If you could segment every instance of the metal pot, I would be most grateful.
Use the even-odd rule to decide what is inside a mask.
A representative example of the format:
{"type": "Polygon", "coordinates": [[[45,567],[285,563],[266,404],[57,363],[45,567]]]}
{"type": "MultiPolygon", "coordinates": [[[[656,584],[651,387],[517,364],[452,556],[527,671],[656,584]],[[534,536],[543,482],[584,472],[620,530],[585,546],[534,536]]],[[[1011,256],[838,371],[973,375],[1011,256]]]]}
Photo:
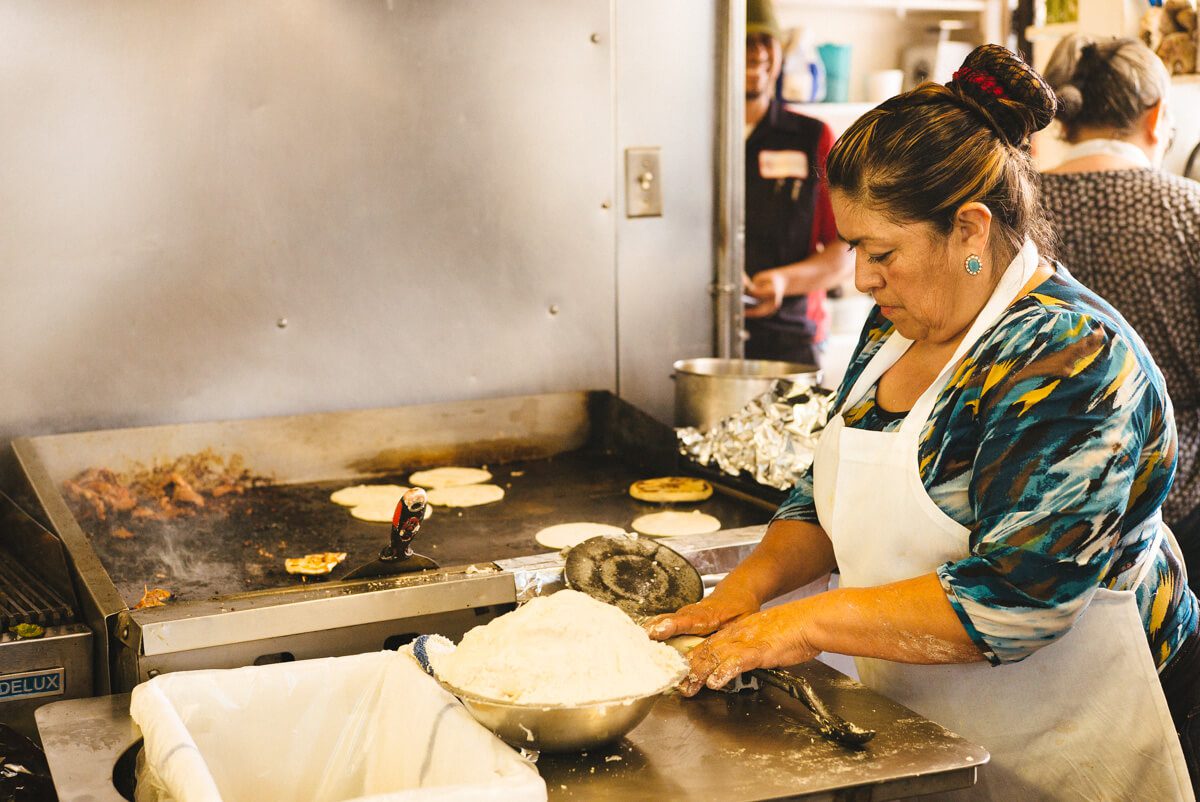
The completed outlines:
{"type": "Polygon", "coordinates": [[[816,384],[820,381],[821,373],[817,365],[776,361],[714,358],[678,360],[673,364],[675,385],[675,425],[696,427],[703,430],[741,409],[745,404],[769,390],[776,379],[786,379],[816,384]]]}

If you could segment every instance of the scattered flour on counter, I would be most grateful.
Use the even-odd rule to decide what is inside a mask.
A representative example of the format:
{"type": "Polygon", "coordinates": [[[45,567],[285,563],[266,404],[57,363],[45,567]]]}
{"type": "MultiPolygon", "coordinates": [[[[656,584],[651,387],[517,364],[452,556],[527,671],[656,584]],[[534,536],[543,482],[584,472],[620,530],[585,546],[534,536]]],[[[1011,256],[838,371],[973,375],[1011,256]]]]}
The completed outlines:
{"type": "Polygon", "coordinates": [[[573,590],[562,590],[548,596],[536,597],[516,610],[467,632],[455,651],[430,656],[436,675],[453,687],[486,698],[526,704],[574,705],[645,695],[679,680],[687,669],[687,661],[668,645],[652,641],[622,610],[573,590]]]}

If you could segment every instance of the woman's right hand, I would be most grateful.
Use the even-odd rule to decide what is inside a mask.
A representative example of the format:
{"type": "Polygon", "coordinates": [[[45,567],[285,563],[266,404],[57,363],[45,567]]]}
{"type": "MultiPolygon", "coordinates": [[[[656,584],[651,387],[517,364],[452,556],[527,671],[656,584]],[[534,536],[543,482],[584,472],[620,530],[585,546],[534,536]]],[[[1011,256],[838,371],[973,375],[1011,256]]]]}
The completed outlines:
{"type": "Polygon", "coordinates": [[[684,606],[674,613],[662,614],[648,620],[642,625],[652,639],[661,641],[679,635],[689,634],[706,636],[733,622],[759,611],[761,604],[752,594],[735,591],[722,591],[718,588],[714,593],[698,602],[684,606]]]}

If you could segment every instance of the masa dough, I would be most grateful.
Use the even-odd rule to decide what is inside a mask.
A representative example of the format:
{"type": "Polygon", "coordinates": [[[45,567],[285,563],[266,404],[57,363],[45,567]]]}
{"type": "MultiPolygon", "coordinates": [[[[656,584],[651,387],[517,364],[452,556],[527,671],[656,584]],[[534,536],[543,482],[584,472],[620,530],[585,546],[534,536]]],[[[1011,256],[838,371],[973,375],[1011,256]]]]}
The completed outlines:
{"type": "Polygon", "coordinates": [[[652,641],[622,610],[570,589],[532,599],[521,607],[467,632],[456,649],[443,653],[428,653],[436,675],[453,688],[485,698],[524,704],[575,705],[649,695],[673,685],[683,677],[688,662],[669,645],[652,641]]]}
{"type": "Polygon", "coordinates": [[[594,536],[607,535],[624,535],[625,531],[621,528],[612,525],[590,522],[569,522],[550,526],[542,529],[536,533],[535,538],[538,543],[546,548],[557,549],[572,547],[594,536]]]}
{"type": "Polygon", "coordinates": [[[395,505],[409,488],[391,484],[361,484],[340,489],[331,494],[330,500],[336,504],[352,507],[376,503],[382,505],[389,501],[394,509],[395,505]]]}
{"type": "Polygon", "coordinates": [[[427,496],[428,503],[432,505],[463,508],[482,505],[500,501],[504,496],[504,491],[500,486],[489,484],[470,484],[464,485],[436,487],[428,491],[427,496]]]}
{"type": "Polygon", "coordinates": [[[629,493],[634,499],[650,502],[673,503],[703,501],[712,496],[713,486],[705,480],[691,477],[668,476],[642,480],[635,482],[630,486],[629,493]]]}
{"type": "Polygon", "coordinates": [[[415,472],[409,477],[412,484],[429,488],[437,488],[479,484],[489,481],[493,476],[490,472],[479,468],[459,467],[443,467],[415,472]]]}
{"type": "Polygon", "coordinates": [[[688,512],[664,511],[641,516],[633,521],[632,528],[640,534],[656,537],[665,537],[708,533],[718,531],[721,527],[720,521],[713,516],[697,511],[688,512]]]}

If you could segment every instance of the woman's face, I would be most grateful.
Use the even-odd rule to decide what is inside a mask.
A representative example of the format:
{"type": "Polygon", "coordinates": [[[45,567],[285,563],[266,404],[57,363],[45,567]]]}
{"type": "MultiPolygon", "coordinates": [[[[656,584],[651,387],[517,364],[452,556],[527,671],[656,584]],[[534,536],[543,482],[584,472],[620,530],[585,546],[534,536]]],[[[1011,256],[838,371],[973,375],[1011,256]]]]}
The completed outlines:
{"type": "MultiPolygon", "coordinates": [[[[893,322],[898,332],[908,339],[938,343],[950,341],[964,332],[984,305],[992,290],[993,267],[989,264],[977,232],[967,230],[972,226],[956,226],[946,236],[927,223],[900,224],[834,190],[831,197],[839,234],[855,250],[855,285],[860,291],[871,295],[883,315],[893,322]],[[968,274],[963,264],[970,253],[979,254],[985,268],[977,275],[968,274]]],[[[986,226],[981,241],[986,243],[986,226]]]]}

